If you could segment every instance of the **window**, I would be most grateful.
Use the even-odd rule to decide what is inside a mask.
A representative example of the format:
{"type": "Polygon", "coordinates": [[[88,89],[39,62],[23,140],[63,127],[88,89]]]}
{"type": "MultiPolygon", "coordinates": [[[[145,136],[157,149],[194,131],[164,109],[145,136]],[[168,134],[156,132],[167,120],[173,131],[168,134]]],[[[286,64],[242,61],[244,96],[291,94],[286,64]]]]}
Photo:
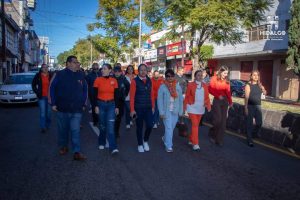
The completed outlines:
{"type": "Polygon", "coordinates": [[[252,28],[247,30],[248,32],[249,41],[254,41],[268,39],[268,34],[267,36],[266,31],[268,31],[270,29],[268,25],[266,24],[267,25],[263,25],[255,27],[252,28]]]}

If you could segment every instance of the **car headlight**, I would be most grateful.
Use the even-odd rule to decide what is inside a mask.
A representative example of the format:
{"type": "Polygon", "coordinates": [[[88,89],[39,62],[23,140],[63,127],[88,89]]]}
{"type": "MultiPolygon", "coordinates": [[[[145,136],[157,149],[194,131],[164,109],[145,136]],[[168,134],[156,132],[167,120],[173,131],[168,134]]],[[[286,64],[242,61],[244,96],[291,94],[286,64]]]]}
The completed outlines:
{"type": "Polygon", "coordinates": [[[0,95],[7,95],[9,93],[6,91],[0,90],[0,95]]]}
{"type": "Polygon", "coordinates": [[[32,94],[35,92],[32,90],[30,90],[29,93],[32,94]]]}

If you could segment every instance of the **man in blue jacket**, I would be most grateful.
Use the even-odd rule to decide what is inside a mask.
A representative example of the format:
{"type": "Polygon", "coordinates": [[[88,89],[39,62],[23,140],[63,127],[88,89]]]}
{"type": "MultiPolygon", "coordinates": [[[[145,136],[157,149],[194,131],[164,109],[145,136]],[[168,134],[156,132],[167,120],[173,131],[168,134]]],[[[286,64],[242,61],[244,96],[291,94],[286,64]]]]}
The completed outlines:
{"type": "Polygon", "coordinates": [[[58,144],[60,148],[59,153],[64,156],[68,151],[68,137],[71,133],[72,149],[74,155],[73,159],[81,161],[87,159],[84,155],[80,153],[80,124],[82,116],[82,112],[87,102],[87,93],[88,87],[83,73],[78,72],[78,68],[80,64],[75,56],[69,56],[66,61],[66,68],[62,70],[57,72],[53,77],[50,84],[50,98],[49,100],[52,107],[52,110],[57,112],[58,130],[58,144]]]}

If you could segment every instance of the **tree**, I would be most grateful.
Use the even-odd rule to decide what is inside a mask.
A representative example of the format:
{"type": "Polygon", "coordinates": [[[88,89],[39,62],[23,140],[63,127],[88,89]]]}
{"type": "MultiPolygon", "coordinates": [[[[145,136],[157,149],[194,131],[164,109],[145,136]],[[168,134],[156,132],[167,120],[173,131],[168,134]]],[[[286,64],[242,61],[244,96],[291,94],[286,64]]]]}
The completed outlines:
{"type": "Polygon", "coordinates": [[[91,61],[91,44],[92,46],[92,63],[94,59],[95,60],[98,60],[100,56],[100,54],[96,47],[95,47],[89,39],[89,38],[87,39],[79,39],[76,43],[73,48],[73,52],[74,54],[77,58],[80,63],[81,63],[82,67],[86,68],[92,64],[91,61]]]}
{"type": "Polygon", "coordinates": [[[99,51],[106,54],[106,57],[110,58],[112,62],[116,62],[120,59],[122,59],[122,53],[125,51],[129,51],[130,48],[135,48],[137,43],[138,35],[138,27],[139,5],[139,0],[99,0],[99,7],[97,12],[96,17],[99,21],[87,25],[88,30],[92,31],[96,29],[99,29],[105,32],[104,36],[99,35],[92,40],[96,47],[99,51]]]}
{"type": "MultiPolygon", "coordinates": [[[[292,69],[294,72],[298,77],[300,80],[300,28],[300,0],[294,0],[291,9],[291,16],[290,25],[288,30],[289,38],[289,45],[287,54],[288,54],[286,61],[288,66],[288,69],[292,69]]],[[[298,101],[300,101],[300,86],[299,88],[298,97],[298,101]]]]}
{"type": "Polygon", "coordinates": [[[219,44],[236,44],[242,41],[243,31],[242,33],[242,28],[248,28],[258,23],[264,19],[264,11],[272,5],[273,0],[145,0],[145,18],[147,24],[159,30],[166,28],[171,29],[170,33],[178,37],[181,33],[179,27],[188,27],[190,34],[191,43],[189,48],[191,53],[191,57],[195,58],[196,67],[194,67],[195,71],[203,62],[203,58],[201,55],[201,48],[206,42],[210,41],[219,44]],[[171,21],[173,24],[169,27],[164,22],[171,21]]]}
{"type": "Polygon", "coordinates": [[[59,54],[57,57],[58,64],[62,66],[65,66],[66,60],[68,56],[73,55],[73,50],[71,49],[67,51],[63,51],[65,52],[59,54]]]}

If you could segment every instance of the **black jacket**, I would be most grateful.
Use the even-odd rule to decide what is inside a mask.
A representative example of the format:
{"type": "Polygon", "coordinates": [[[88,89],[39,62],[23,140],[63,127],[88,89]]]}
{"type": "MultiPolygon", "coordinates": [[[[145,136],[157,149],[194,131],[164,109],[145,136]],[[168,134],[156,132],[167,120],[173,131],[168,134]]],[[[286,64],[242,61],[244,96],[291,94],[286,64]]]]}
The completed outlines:
{"type": "MultiPolygon", "coordinates": [[[[39,99],[42,98],[42,84],[41,71],[37,73],[34,78],[32,82],[32,88],[33,90],[36,94],[39,99]]],[[[49,71],[49,84],[50,86],[50,81],[52,77],[52,75],[49,71]]]]}
{"type": "Polygon", "coordinates": [[[115,76],[113,77],[117,80],[118,84],[118,92],[117,97],[118,101],[125,101],[126,98],[129,92],[130,88],[130,84],[124,75],[120,75],[122,76],[116,77],[115,76]]]}

